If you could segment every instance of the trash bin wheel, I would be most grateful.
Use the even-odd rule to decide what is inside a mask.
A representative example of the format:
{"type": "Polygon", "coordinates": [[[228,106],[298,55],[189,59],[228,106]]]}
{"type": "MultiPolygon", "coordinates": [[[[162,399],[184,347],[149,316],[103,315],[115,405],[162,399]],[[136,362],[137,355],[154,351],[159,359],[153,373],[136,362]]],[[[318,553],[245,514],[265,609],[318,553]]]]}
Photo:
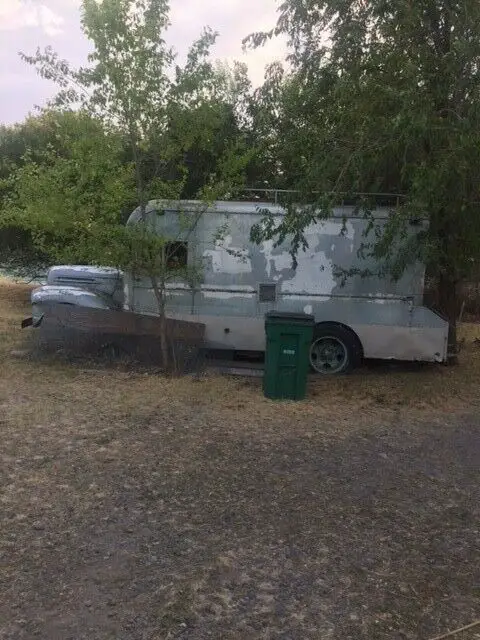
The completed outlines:
{"type": "Polygon", "coordinates": [[[309,354],[310,361],[310,365],[314,372],[324,375],[336,375],[346,373],[360,364],[362,357],[362,347],[358,338],[354,332],[347,327],[334,323],[324,323],[316,326],[314,330],[314,335],[309,354]]]}

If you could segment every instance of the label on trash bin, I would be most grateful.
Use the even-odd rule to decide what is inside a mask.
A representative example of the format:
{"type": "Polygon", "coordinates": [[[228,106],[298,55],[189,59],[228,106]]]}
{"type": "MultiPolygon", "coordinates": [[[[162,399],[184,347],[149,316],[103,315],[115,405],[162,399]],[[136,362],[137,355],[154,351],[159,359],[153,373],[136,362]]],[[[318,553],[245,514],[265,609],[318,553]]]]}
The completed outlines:
{"type": "Polygon", "coordinates": [[[284,349],[283,351],[283,355],[292,355],[294,356],[296,352],[295,351],[295,350],[284,349]]]}

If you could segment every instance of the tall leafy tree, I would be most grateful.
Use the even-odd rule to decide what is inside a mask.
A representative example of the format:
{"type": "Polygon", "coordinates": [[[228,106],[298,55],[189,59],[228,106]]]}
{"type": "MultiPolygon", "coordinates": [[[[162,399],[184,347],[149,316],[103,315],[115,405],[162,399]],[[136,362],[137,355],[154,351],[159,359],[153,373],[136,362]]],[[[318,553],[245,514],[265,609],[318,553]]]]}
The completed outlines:
{"type": "Polygon", "coordinates": [[[48,264],[56,262],[93,260],[92,230],[102,225],[119,224],[123,210],[132,208],[136,202],[132,164],[124,162],[124,140],[117,132],[106,131],[102,122],[83,112],[49,110],[36,117],[30,117],[23,123],[6,129],[0,143],[3,153],[3,172],[0,181],[0,240],[2,265],[28,275],[42,272],[48,264]]]}
{"type": "MultiPolygon", "coordinates": [[[[302,191],[304,199],[314,200],[313,192],[331,193],[331,198],[316,202],[326,216],[335,194],[357,192],[391,192],[403,194],[382,239],[371,249],[378,260],[388,264],[394,278],[410,262],[419,259],[427,263],[439,286],[439,307],[451,323],[451,339],[454,343],[458,306],[458,284],[479,257],[480,243],[479,187],[480,163],[480,4],[474,0],[352,0],[284,0],[278,22],[273,32],[253,35],[250,40],[255,46],[278,34],[288,35],[291,48],[289,74],[278,74],[263,92],[265,104],[274,115],[272,149],[281,162],[280,172],[294,177],[290,185],[302,191]],[[424,217],[429,223],[428,230],[407,241],[410,222],[424,217]]],[[[317,214],[313,208],[299,215],[292,209],[283,226],[295,231],[300,247],[302,230],[317,214]]]]}
{"type": "MultiPolygon", "coordinates": [[[[16,168],[7,179],[9,187],[3,203],[0,224],[3,229],[14,229],[31,237],[36,252],[48,263],[81,262],[91,263],[102,260],[94,237],[105,230],[120,224],[122,211],[128,201],[135,202],[135,187],[133,166],[123,163],[123,141],[121,136],[105,131],[103,124],[84,113],[53,114],[51,120],[57,123],[55,139],[45,144],[43,148],[27,149],[16,168]]],[[[115,256],[105,253],[104,262],[115,256]]]]}
{"type": "MultiPolygon", "coordinates": [[[[82,0],[82,29],[94,47],[87,67],[74,69],[49,48],[32,56],[23,55],[24,60],[36,66],[42,76],[56,81],[62,87],[55,104],[62,107],[76,105],[103,123],[105,131],[119,131],[128,142],[130,157],[135,176],[136,201],[141,213],[140,230],[131,233],[128,243],[123,232],[98,232],[101,247],[106,237],[122,237],[121,243],[112,243],[112,250],[117,249],[117,262],[149,278],[158,303],[162,349],[164,362],[169,361],[166,331],[166,304],[168,272],[175,258],[171,253],[179,244],[153,234],[148,222],[147,203],[152,198],[176,199],[180,197],[188,180],[189,168],[185,161],[187,153],[210,146],[230,117],[225,100],[225,82],[209,61],[210,49],[217,35],[207,28],[191,48],[184,68],[174,65],[175,56],[163,38],[169,23],[169,3],[164,0],[82,0]]],[[[197,197],[207,202],[229,189],[240,179],[249,158],[240,140],[233,136],[233,141],[216,150],[215,172],[211,175],[203,175],[197,197]]],[[[197,224],[198,218],[194,217],[191,224],[197,224]]]]}

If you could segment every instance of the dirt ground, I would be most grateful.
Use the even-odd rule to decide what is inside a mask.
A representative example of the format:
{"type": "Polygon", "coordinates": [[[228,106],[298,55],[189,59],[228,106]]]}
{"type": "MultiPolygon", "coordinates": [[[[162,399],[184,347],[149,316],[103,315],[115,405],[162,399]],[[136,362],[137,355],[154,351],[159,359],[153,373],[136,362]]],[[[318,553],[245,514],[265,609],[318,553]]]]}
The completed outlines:
{"type": "MultiPolygon", "coordinates": [[[[429,639],[480,619],[480,352],[478,327],[464,327],[465,346],[458,367],[368,368],[345,378],[312,381],[306,402],[277,404],[262,398],[261,381],[207,376],[176,379],[115,368],[13,357],[23,340],[18,321],[27,308],[28,288],[3,284],[0,288],[0,639],[5,640],[96,640],[243,639],[322,640],[429,639]]],[[[480,626],[455,639],[480,638],[480,626]]]]}

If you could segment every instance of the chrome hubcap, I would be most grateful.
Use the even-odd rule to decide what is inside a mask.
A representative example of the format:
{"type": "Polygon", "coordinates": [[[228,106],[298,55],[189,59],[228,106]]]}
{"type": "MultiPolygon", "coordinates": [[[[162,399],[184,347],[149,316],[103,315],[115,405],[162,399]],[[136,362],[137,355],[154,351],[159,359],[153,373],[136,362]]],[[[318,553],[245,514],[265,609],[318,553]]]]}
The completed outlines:
{"type": "Polygon", "coordinates": [[[348,361],[348,352],[346,347],[340,339],[332,336],[327,336],[316,339],[312,344],[310,351],[310,362],[313,369],[319,373],[326,374],[334,374],[343,370],[348,361]]]}

